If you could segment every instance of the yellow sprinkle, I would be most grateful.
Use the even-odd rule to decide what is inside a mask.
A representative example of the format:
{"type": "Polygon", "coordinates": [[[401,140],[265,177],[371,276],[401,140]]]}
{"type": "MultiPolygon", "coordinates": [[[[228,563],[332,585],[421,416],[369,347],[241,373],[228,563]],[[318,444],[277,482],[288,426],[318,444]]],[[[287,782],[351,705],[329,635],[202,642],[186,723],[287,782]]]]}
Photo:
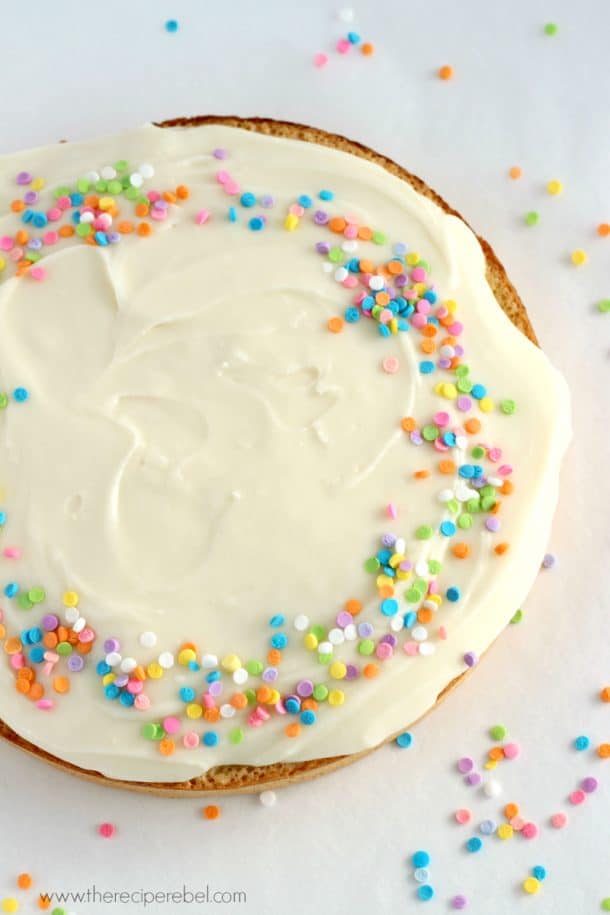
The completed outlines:
{"type": "Polygon", "coordinates": [[[17,912],[19,908],[19,904],[17,900],[13,897],[5,897],[2,902],[2,911],[5,913],[13,913],[17,912]]]}
{"type": "Polygon", "coordinates": [[[497,830],[497,834],[500,839],[506,840],[512,838],[514,833],[513,827],[509,824],[505,823],[500,825],[497,830]]]}
{"type": "Polygon", "coordinates": [[[405,560],[404,554],[394,553],[389,561],[389,566],[392,568],[396,568],[401,562],[405,560]]]}
{"type": "Polygon", "coordinates": [[[279,692],[273,688],[270,693],[270,696],[267,703],[269,705],[275,706],[279,701],[281,697],[279,692]]]}
{"type": "Polygon", "coordinates": [[[419,262],[421,258],[419,253],[415,252],[412,252],[406,255],[406,261],[409,266],[415,266],[419,262]]]}
{"type": "Polygon", "coordinates": [[[116,678],[115,674],[111,672],[110,672],[103,676],[102,680],[102,684],[105,686],[110,684],[113,683],[116,678]]]}
{"type": "Polygon", "coordinates": [[[185,648],[180,651],[178,655],[178,663],[183,666],[188,666],[191,661],[196,661],[196,653],[193,649],[185,648]]]}
{"type": "Polygon", "coordinates": [[[203,713],[203,707],[198,703],[191,703],[186,706],[186,714],[188,718],[193,719],[197,719],[201,717],[203,713]]]}
{"type": "Polygon", "coordinates": [[[237,670],[243,666],[240,658],[235,654],[227,654],[221,661],[221,667],[225,670],[229,672],[233,673],[237,670]]]}
{"type": "Polygon", "coordinates": [[[492,412],[494,407],[494,402],[490,397],[486,396],[479,400],[479,406],[482,412],[487,413],[492,412]]]}
{"type": "Polygon", "coordinates": [[[79,601],[79,596],[77,592],[73,591],[66,591],[63,596],[63,602],[66,607],[76,607],[79,601]]]}
{"type": "Polygon", "coordinates": [[[4,258],[0,257],[0,272],[4,270],[6,266],[6,261],[4,258]]]}
{"type": "Polygon", "coordinates": [[[497,761],[495,760],[489,760],[484,764],[484,768],[487,770],[494,770],[497,766],[497,761]]]}
{"type": "Polygon", "coordinates": [[[376,579],[376,585],[378,589],[385,587],[391,587],[393,584],[393,579],[388,576],[384,575],[379,575],[376,579]]]}
{"type": "Polygon", "coordinates": [[[411,577],[412,573],[409,571],[398,569],[396,575],[396,579],[399,580],[405,580],[411,577]]]}
{"type": "Polygon", "coordinates": [[[441,392],[442,396],[448,399],[452,400],[457,398],[458,394],[457,387],[452,383],[442,383],[442,388],[441,392]]]}
{"type": "Polygon", "coordinates": [[[346,666],[343,662],[335,661],[330,665],[329,670],[330,676],[334,679],[342,679],[346,676],[347,670],[346,666]]]}
{"type": "Polygon", "coordinates": [[[392,334],[397,334],[398,332],[398,320],[394,317],[389,323],[389,327],[392,334]]]}
{"type": "Polygon", "coordinates": [[[332,706],[339,706],[343,704],[345,700],[345,693],[341,690],[330,690],[328,697],[328,703],[332,706]]]}
{"type": "Polygon", "coordinates": [[[35,191],[42,189],[45,185],[45,180],[39,177],[34,179],[31,184],[31,189],[35,191]]]}
{"type": "Polygon", "coordinates": [[[577,249],[572,252],[571,257],[572,263],[577,266],[581,266],[587,263],[588,259],[588,256],[584,250],[580,249],[577,249]]]}
{"type": "Polygon", "coordinates": [[[311,650],[315,650],[318,645],[318,640],[314,633],[308,633],[304,638],[303,642],[306,649],[311,650]]]}
{"type": "Polygon", "coordinates": [[[561,181],[557,180],[550,180],[547,185],[547,190],[549,194],[554,195],[558,195],[562,193],[563,189],[563,185],[561,181]]]}
{"type": "Polygon", "coordinates": [[[448,312],[452,315],[456,312],[458,307],[457,303],[453,300],[448,300],[444,302],[444,306],[447,308],[448,312]]]}
{"type": "Polygon", "coordinates": [[[530,894],[534,894],[538,892],[540,888],[540,882],[534,877],[529,877],[524,880],[523,884],[523,888],[526,893],[530,894]]]}
{"type": "Polygon", "coordinates": [[[163,669],[158,662],[152,662],[147,666],[146,671],[149,677],[153,679],[159,679],[163,677],[164,673],[163,669]]]}
{"type": "Polygon", "coordinates": [[[288,214],[286,218],[284,223],[284,227],[289,231],[294,231],[297,227],[299,223],[299,218],[294,214],[288,214]]]}

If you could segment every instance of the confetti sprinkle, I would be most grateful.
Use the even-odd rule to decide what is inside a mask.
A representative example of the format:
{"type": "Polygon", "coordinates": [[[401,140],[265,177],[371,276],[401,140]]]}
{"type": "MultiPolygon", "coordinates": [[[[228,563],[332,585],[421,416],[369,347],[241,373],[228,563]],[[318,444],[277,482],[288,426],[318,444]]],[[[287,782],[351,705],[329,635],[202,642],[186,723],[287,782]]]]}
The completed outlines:
{"type": "Polygon", "coordinates": [[[572,263],[576,266],[582,266],[586,264],[588,260],[588,256],[584,250],[580,249],[575,249],[570,255],[572,263]]]}
{"type": "Polygon", "coordinates": [[[25,872],[18,875],[17,880],[17,884],[20,889],[30,889],[34,881],[29,873],[25,872]]]}
{"type": "Polygon", "coordinates": [[[395,742],[400,748],[409,748],[413,742],[413,738],[410,732],[406,732],[396,737],[395,742]]]}
{"type": "Polygon", "coordinates": [[[114,825],[109,822],[105,822],[100,824],[98,828],[98,832],[101,837],[109,839],[113,837],[116,830],[114,825]]]}
{"type": "Polygon", "coordinates": [[[444,65],[439,68],[438,73],[439,78],[444,81],[447,81],[452,79],[454,75],[454,70],[452,66],[448,65],[444,65]]]}
{"type": "Polygon", "coordinates": [[[542,568],[546,569],[550,569],[556,566],[557,562],[557,559],[555,555],[547,552],[543,558],[542,563],[542,568]]]}
{"type": "Polygon", "coordinates": [[[259,796],[260,803],[265,807],[271,807],[275,805],[277,800],[276,792],[269,790],[267,790],[262,792],[259,796]]]}
{"type": "Polygon", "coordinates": [[[212,820],[219,818],[220,814],[220,808],[216,805],[208,805],[204,807],[202,812],[205,819],[212,820]]]}
{"type": "Polygon", "coordinates": [[[610,313],[610,298],[606,298],[601,300],[597,303],[597,307],[600,313],[610,313]]]}
{"type": "Polygon", "coordinates": [[[558,32],[558,28],[557,24],[553,22],[549,22],[544,25],[544,34],[550,37],[555,36],[558,32]]]}
{"type": "Polygon", "coordinates": [[[165,30],[169,33],[173,33],[177,32],[179,28],[179,24],[177,20],[173,19],[170,19],[165,22],[165,30]]]}
{"type": "Polygon", "coordinates": [[[550,195],[555,196],[560,195],[563,191],[563,185],[561,181],[557,180],[550,180],[547,185],[547,190],[550,195]]]}
{"type": "Polygon", "coordinates": [[[537,225],[540,219],[540,214],[536,211],[528,211],[525,216],[525,223],[529,226],[533,226],[537,225]]]}
{"type": "Polygon", "coordinates": [[[509,170],[508,174],[511,179],[516,180],[520,179],[523,175],[523,171],[521,167],[517,166],[512,166],[509,170]]]}

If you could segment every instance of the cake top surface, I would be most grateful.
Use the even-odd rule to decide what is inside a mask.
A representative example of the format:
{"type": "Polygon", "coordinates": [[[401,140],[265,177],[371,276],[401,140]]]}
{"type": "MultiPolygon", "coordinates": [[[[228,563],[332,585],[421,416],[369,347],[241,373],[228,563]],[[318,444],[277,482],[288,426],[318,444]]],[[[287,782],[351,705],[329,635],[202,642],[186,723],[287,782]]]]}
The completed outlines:
{"type": "Polygon", "coordinates": [[[4,662],[0,666],[0,718],[33,743],[70,762],[115,777],[167,782],[190,778],[221,762],[269,763],[350,753],[373,746],[426,712],[446,685],[477,660],[520,606],[541,562],[555,501],[559,463],[569,435],[568,390],[546,357],[512,325],[493,297],[480,244],[467,226],[378,165],[327,147],[218,125],[163,129],[147,126],[91,143],[61,145],[0,158],[0,385],[7,393],[0,422],[0,461],[4,662]]]}

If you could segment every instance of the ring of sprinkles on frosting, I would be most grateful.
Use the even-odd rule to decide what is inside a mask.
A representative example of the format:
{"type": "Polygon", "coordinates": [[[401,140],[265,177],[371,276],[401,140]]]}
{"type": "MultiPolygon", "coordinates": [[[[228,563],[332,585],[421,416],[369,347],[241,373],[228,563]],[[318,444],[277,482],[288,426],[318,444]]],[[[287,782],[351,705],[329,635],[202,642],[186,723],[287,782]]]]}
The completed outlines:
{"type": "MultiPolygon", "coordinates": [[[[140,633],[140,657],[124,656],[120,642],[112,633],[98,634],[81,612],[79,594],[66,590],[61,613],[45,607],[45,589],[14,580],[4,584],[4,596],[24,612],[24,629],[9,633],[0,621],[0,639],[18,691],[43,711],[51,711],[69,689],[72,674],[97,675],[106,700],[147,715],[139,731],[162,756],[170,757],[179,745],[189,750],[245,741],[250,731],[281,715],[286,737],[294,739],[323,715],[349,701],[349,682],[381,676],[390,660],[432,656],[439,642],[451,638],[450,627],[434,623],[439,607],[460,604],[461,590],[445,573],[442,560],[425,547],[437,535],[455,560],[469,561],[468,531],[481,527],[486,533],[485,547],[500,560],[510,547],[501,538],[501,506],[513,491],[512,471],[499,442],[485,440],[485,415],[494,412],[510,417],[518,407],[508,396],[496,401],[467,361],[458,303],[444,299],[432,280],[433,268],[419,252],[348,215],[334,212],[334,191],[327,189],[298,194],[285,212],[277,213],[272,194],[243,188],[224,166],[216,171],[217,199],[199,208],[192,219],[194,231],[211,231],[215,220],[228,220],[236,229],[262,235],[271,221],[296,237],[301,220],[311,220],[321,233],[314,252],[342,300],[341,312],[326,322],[329,333],[376,333],[386,339],[408,332],[417,338],[420,374],[439,400],[434,415],[395,417],[410,447],[421,449],[421,467],[413,473],[417,486],[436,486],[437,513],[421,519],[401,536],[386,532],[368,557],[354,557],[374,579],[378,597],[375,616],[367,620],[361,599],[349,597],[330,621],[320,622],[301,614],[292,619],[278,609],[270,615],[258,658],[245,658],[238,652],[217,656],[207,647],[188,642],[158,648],[155,632],[140,633]],[[297,679],[290,690],[278,690],[281,666],[288,653],[304,652],[317,658],[320,677],[297,679]],[[155,683],[177,666],[185,676],[176,691],[174,712],[151,719],[155,711],[155,683]]],[[[144,189],[154,176],[154,165],[120,160],[76,178],[73,184],[47,190],[43,179],[22,171],[16,177],[18,193],[9,206],[18,225],[13,234],[0,237],[0,277],[14,274],[23,281],[54,281],[44,268],[44,254],[58,245],[81,244],[104,248],[142,242],[191,196],[189,188],[181,184],[171,189],[144,189]]],[[[378,369],[392,376],[401,368],[399,358],[388,353],[378,369]]],[[[466,646],[455,647],[465,667],[473,667],[479,658],[466,646]]],[[[12,399],[24,409],[30,393],[16,381],[12,399]]],[[[0,525],[10,534],[10,512],[1,508],[0,525]]],[[[389,519],[402,522],[394,502],[384,508],[389,519]]],[[[7,545],[3,556],[18,561],[21,548],[7,545]]],[[[211,152],[220,163],[230,157],[226,149],[211,152]]],[[[9,406],[9,395],[1,394],[0,408],[9,406]]]]}

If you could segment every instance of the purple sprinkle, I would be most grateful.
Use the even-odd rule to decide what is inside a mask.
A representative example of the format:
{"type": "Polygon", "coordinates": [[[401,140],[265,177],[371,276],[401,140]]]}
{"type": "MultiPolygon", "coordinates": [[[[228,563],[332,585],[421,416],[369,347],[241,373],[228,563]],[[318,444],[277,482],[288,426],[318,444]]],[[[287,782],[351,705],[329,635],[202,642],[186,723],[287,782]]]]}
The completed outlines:
{"type": "Polygon", "coordinates": [[[474,667],[478,662],[478,657],[475,652],[469,651],[464,654],[463,659],[466,665],[470,668],[474,667]]]}
{"type": "Polygon", "coordinates": [[[397,643],[397,639],[392,633],[387,633],[380,639],[380,643],[385,643],[389,644],[393,648],[395,648],[397,643]]]}
{"type": "Polygon", "coordinates": [[[301,680],[297,685],[296,690],[298,695],[303,698],[308,697],[312,695],[314,686],[311,680],[301,680]]]}
{"type": "Polygon", "coordinates": [[[465,395],[460,395],[457,399],[456,403],[459,410],[465,412],[469,411],[472,406],[472,402],[471,398],[465,395]]]}
{"type": "Polygon", "coordinates": [[[356,679],[359,675],[358,669],[355,665],[351,664],[346,664],[346,673],[345,678],[349,680],[356,679]]]}
{"type": "Polygon", "coordinates": [[[437,361],[437,366],[442,369],[447,369],[449,368],[451,364],[451,360],[446,358],[442,358],[437,361]]]}
{"type": "Polygon", "coordinates": [[[452,907],[457,910],[463,910],[467,905],[467,899],[463,894],[459,894],[452,898],[452,907]]]}
{"type": "Polygon", "coordinates": [[[413,565],[411,561],[407,560],[403,560],[400,564],[399,566],[400,570],[406,572],[410,571],[413,567],[413,565]]]}
{"type": "Polygon", "coordinates": [[[229,154],[227,150],[223,148],[217,148],[213,150],[213,155],[216,159],[220,160],[224,160],[228,158],[229,154]]]}
{"type": "Polygon", "coordinates": [[[277,668],[273,667],[269,667],[264,670],[262,674],[262,678],[265,682],[270,683],[276,681],[278,676],[278,672],[277,668]]]}
{"type": "Polygon", "coordinates": [[[28,249],[33,250],[38,250],[42,248],[43,244],[42,240],[39,238],[31,238],[27,245],[28,249]]]}
{"type": "Polygon", "coordinates": [[[472,771],[474,767],[474,762],[472,758],[468,757],[461,757],[457,763],[457,767],[460,772],[464,774],[468,773],[472,771]]]}
{"type": "Polygon", "coordinates": [[[372,635],[374,630],[372,624],[367,622],[363,622],[358,625],[358,635],[362,638],[368,638],[372,635]]]}
{"type": "Polygon", "coordinates": [[[153,209],[160,210],[167,210],[169,205],[168,202],[161,198],[158,199],[153,202],[153,209]]]}
{"type": "Polygon", "coordinates": [[[598,781],[593,777],[587,777],[582,780],[581,785],[583,791],[587,793],[593,793],[597,789],[598,785],[598,781]]]}
{"type": "Polygon", "coordinates": [[[500,530],[501,524],[500,520],[497,518],[492,516],[486,520],[485,525],[487,529],[492,532],[496,532],[500,530]]]}
{"type": "Polygon", "coordinates": [[[29,191],[25,192],[23,200],[26,204],[31,205],[37,203],[39,199],[39,194],[35,191],[29,191]]]}
{"type": "Polygon", "coordinates": [[[56,615],[52,614],[46,614],[42,620],[42,627],[47,631],[54,631],[59,625],[59,619],[56,615]]]}
{"type": "Polygon", "coordinates": [[[127,685],[129,681],[129,677],[127,673],[122,673],[116,676],[113,682],[117,687],[122,688],[127,685]]]}
{"type": "Polygon", "coordinates": [[[326,242],[317,242],[315,248],[317,252],[323,255],[327,255],[330,250],[330,245],[326,242]]]}
{"type": "Polygon", "coordinates": [[[73,654],[68,658],[67,665],[69,670],[73,672],[80,672],[84,667],[84,660],[81,655],[77,654],[73,654]]]}
{"type": "Polygon", "coordinates": [[[222,681],[218,680],[211,683],[208,688],[208,692],[214,697],[218,697],[222,692],[223,687],[221,682],[222,681]]]}
{"type": "Polygon", "coordinates": [[[31,174],[26,171],[22,171],[17,174],[16,179],[16,183],[19,185],[28,185],[32,183],[33,178],[31,174]]]}
{"type": "Polygon", "coordinates": [[[109,243],[113,244],[117,243],[121,241],[121,235],[115,231],[107,233],[107,238],[109,243]]]}
{"type": "Polygon", "coordinates": [[[407,276],[404,274],[400,274],[394,279],[394,283],[397,288],[402,288],[407,284],[408,280],[407,276]]]}
{"type": "Polygon", "coordinates": [[[381,538],[381,543],[386,547],[393,547],[396,541],[396,536],[391,533],[384,533],[381,538]]]}
{"type": "Polygon", "coordinates": [[[273,196],[269,194],[265,194],[260,197],[259,202],[262,207],[267,208],[272,208],[275,202],[273,196]]]}
{"type": "Polygon", "coordinates": [[[336,617],[336,622],[337,626],[343,629],[349,625],[353,622],[353,617],[349,612],[345,611],[340,611],[336,617]]]}
{"type": "Polygon", "coordinates": [[[106,654],[113,652],[118,652],[120,648],[120,643],[118,639],[114,638],[109,638],[103,643],[104,650],[106,654]]]}
{"type": "Polygon", "coordinates": [[[471,486],[475,489],[479,489],[483,488],[486,484],[486,478],[482,477],[478,477],[480,478],[471,479],[469,482],[471,486]]]}
{"type": "Polygon", "coordinates": [[[466,777],[466,781],[468,785],[473,786],[477,786],[481,783],[482,777],[478,772],[470,772],[466,777]]]}
{"type": "Polygon", "coordinates": [[[464,348],[460,344],[456,344],[454,347],[455,355],[459,357],[463,356],[464,354],[464,348]]]}
{"type": "Polygon", "coordinates": [[[542,563],[542,567],[546,569],[552,569],[556,564],[557,560],[554,555],[549,553],[544,556],[542,563]]]}
{"type": "Polygon", "coordinates": [[[322,210],[318,210],[314,215],[314,222],[318,225],[325,225],[329,222],[329,217],[327,213],[322,210]]]}
{"type": "Polygon", "coordinates": [[[413,430],[409,436],[411,442],[416,445],[423,445],[423,440],[421,434],[418,430],[413,430]]]}

